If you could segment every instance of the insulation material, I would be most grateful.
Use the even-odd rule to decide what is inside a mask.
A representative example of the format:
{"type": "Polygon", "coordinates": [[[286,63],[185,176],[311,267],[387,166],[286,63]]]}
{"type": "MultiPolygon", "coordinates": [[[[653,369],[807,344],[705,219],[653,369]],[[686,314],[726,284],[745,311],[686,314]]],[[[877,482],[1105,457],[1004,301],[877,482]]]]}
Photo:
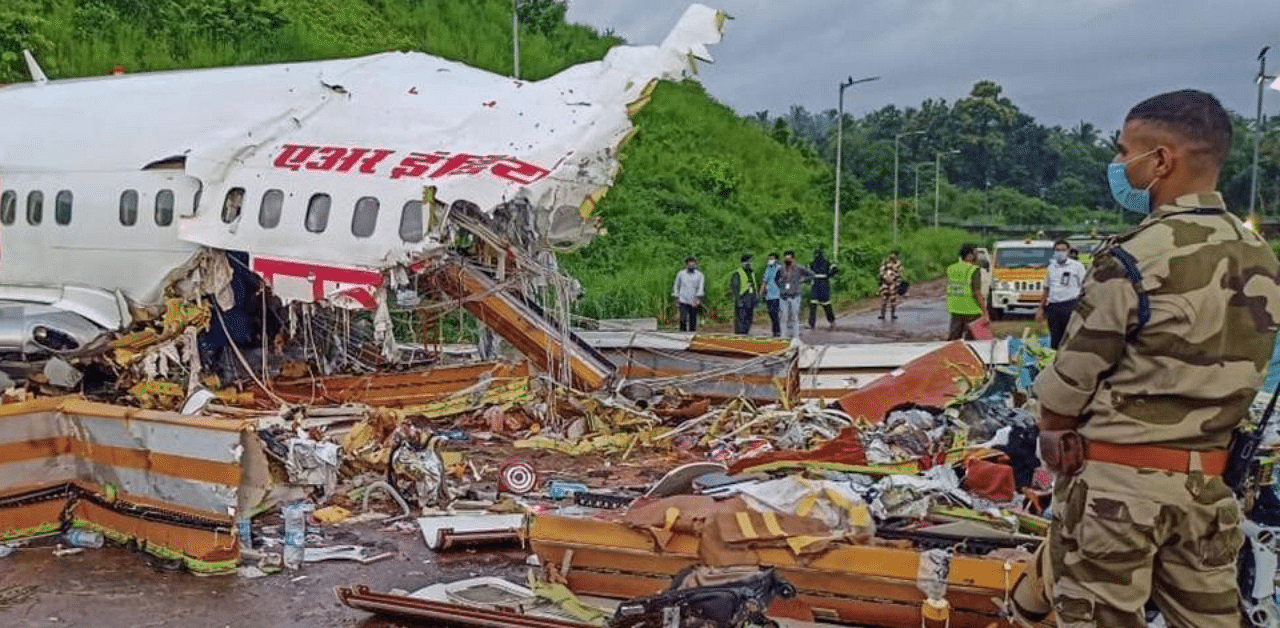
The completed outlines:
{"type": "Polygon", "coordinates": [[[132,541],[158,557],[180,561],[193,571],[213,574],[234,570],[239,554],[231,513],[239,506],[255,505],[267,491],[266,458],[245,422],[137,410],[67,398],[50,398],[0,407],[0,541],[27,538],[58,530],[64,509],[74,525],[97,530],[116,542],[132,541]]]}
{"type": "Polygon", "coordinates": [[[330,441],[319,442],[303,435],[287,440],[288,453],[284,463],[291,483],[296,484],[324,487],[325,495],[332,495],[337,484],[341,450],[338,444],[330,441]]]}

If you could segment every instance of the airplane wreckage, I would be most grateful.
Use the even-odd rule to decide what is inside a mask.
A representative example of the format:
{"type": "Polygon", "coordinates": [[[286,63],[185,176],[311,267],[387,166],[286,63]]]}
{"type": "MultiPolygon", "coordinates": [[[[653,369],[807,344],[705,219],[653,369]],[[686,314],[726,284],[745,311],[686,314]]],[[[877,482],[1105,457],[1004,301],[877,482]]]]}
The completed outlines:
{"type": "MultiPolygon", "coordinates": [[[[878,626],[1011,626],[1014,590],[1045,530],[1050,479],[1036,457],[1027,379],[1047,358],[1033,340],[811,347],[764,338],[661,332],[638,325],[583,329],[568,312],[578,287],[557,269],[554,253],[582,245],[602,229],[593,211],[619,169],[618,152],[634,131],[630,119],[659,80],[687,78],[721,36],[725,14],[693,4],[661,46],[615,47],[602,61],[575,66],[543,81],[518,81],[424,54],[387,53],[355,59],[49,81],[29,54],[33,82],[0,88],[0,134],[0,367],[11,380],[0,404],[0,547],[87,532],[197,574],[271,573],[276,544],[255,543],[261,522],[284,520],[284,564],[344,557],[364,562],[380,559],[352,548],[310,547],[295,526],[348,519],[415,526],[432,549],[520,539],[543,567],[528,589],[496,578],[432,586],[410,595],[344,586],[337,597],[351,608],[462,625],[645,628],[774,625],[774,618],[878,626]],[[444,345],[440,328],[463,310],[521,354],[499,356],[482,333],[478,348],[444,345]],[[577,595],[614,599],[611,614],[585,604],[577,595]]],[[[1244,604],[1255,626],[1274,620],[1275,535],[1255,526],[1244,604]]]]}

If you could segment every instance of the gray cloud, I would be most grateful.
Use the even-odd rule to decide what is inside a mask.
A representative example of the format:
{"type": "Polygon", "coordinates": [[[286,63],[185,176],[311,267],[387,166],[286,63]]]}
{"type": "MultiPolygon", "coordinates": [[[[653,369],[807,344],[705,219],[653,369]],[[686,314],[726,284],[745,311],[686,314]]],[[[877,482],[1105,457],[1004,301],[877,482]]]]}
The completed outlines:
{"type": "MultiPolygon", "coordinates": [[[[1149,95],[1188,86],[1213,92],[1228,107],[1251,117],[1255,108],[1256,53],[1263,45],[1276,44],[1269,73],[1280,71],[1280,2],[1273,0],[911,0],[703,0],[733,16],[723,42],[711,50],[717,62],[699,67],[710,94],[744,115],[765,109],[778,114],[797,104],[816,112],[835,108],[838,82],[845,77],[882,76],[880,81],[857,86],[846,92],[846,111],[859,114],[888,105],[917,106],[925,98],[944,98],[951,103],[967,94],[973,83],[984,78],[998,81],[1015,104],[1044,124],[1071,126],[1082,120],[1114,130],[1129,107],[1149,95]]],[[[610,29],[633,43],[659,43],[684,10],[688,0],[569,0],[569,20],[610,29]]],[[[1280,110],[1280,94],[1269,89],[1263,110],[1270,116],[1280,110]]]]}

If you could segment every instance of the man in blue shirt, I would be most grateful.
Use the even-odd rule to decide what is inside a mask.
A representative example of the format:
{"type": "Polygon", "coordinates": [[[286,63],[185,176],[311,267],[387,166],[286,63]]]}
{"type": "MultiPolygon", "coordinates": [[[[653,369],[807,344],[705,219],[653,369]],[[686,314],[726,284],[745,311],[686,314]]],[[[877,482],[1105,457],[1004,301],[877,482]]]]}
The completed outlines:
{"type": "Polygon", "coordinates": [[[776,279],[778,268],[779,253],[773,252],[768,255],[768,262],[763,274],[760,287],[760,292],[765,301],[771,322],[772,337],[779,337],[781,332],[780,327],[780,291],[776,279]]]}

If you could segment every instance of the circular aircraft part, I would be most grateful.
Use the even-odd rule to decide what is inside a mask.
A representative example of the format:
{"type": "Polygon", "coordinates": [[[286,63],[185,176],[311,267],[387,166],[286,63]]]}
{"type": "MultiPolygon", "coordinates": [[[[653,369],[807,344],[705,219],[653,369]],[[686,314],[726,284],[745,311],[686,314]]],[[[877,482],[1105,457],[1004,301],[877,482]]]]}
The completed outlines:
{"type": "Polygon", "coordinates": [[[503,491],[521,495],[531,492],[537,484],[537,474],[530,461],[523,459],[515,459],[502,464],[499,475],[499,488],[503,491]]]}

